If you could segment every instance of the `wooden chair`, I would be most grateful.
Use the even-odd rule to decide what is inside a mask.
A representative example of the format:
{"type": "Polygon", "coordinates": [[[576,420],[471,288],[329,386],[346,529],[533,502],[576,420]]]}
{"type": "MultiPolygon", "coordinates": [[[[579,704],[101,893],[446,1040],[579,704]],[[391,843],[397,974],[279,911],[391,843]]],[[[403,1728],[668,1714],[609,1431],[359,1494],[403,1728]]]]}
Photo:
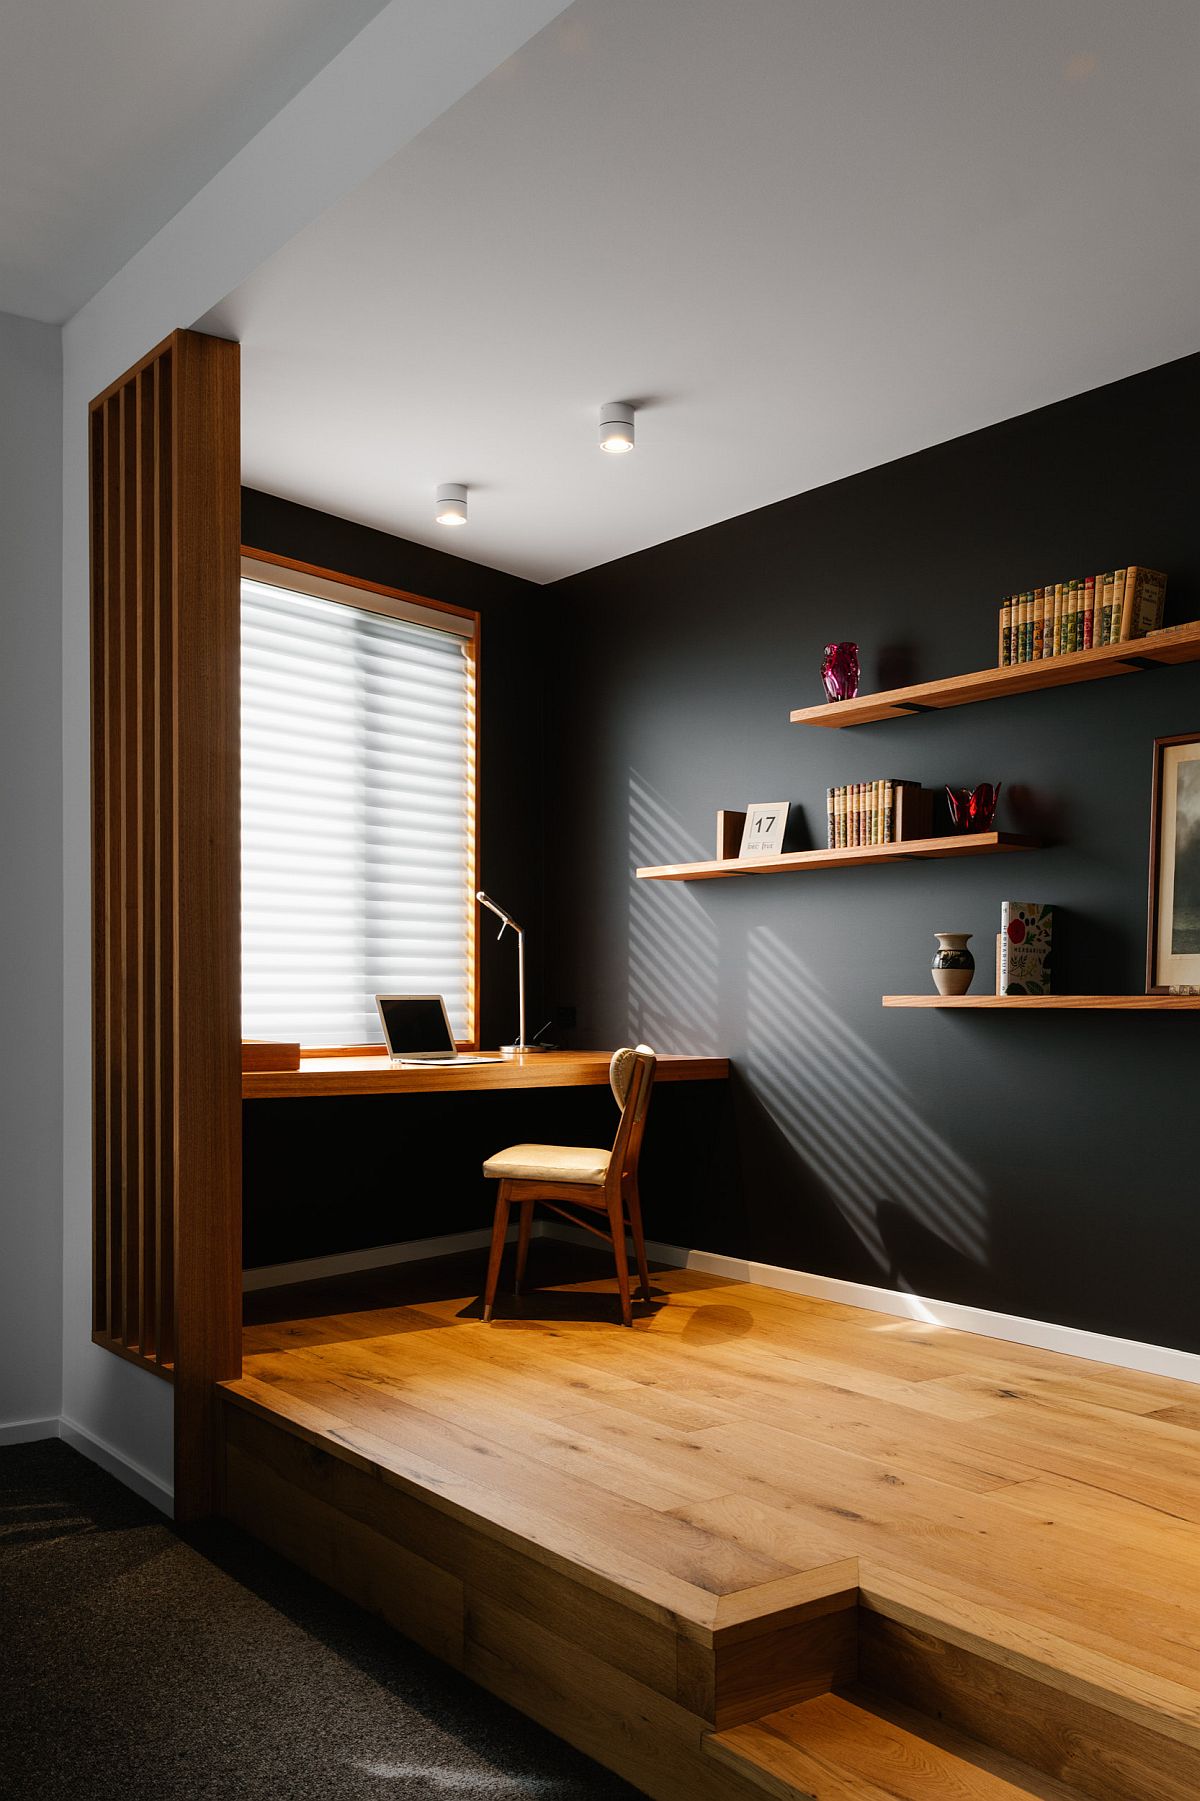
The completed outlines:
{"type": "Polygon", "coordinates": [[[499,1179],[482,1318],[491,1321],[511,1206],[520,1207],[515,1289],[519,1294],[527,1258],[534,1205],[539,1205],[610,1243],[614,1252],[622,1322],[627,1328],[632,1325],[630,1282],[626,1249],[627,1228],[634,1241],[642,1299],[651,1300],[637,1180],[638,1163],[656,1064],[655,1054],[645,1045],[618,1050],[612,1057],[608,1078],[621,1115],[612,1149],[526,1144],[515,1145],[489,1158],[483,1165],[484,1176],[499,1179]],[[567,1208],[606,1214],[607,1227],[598,1226],[567,1208]]]}

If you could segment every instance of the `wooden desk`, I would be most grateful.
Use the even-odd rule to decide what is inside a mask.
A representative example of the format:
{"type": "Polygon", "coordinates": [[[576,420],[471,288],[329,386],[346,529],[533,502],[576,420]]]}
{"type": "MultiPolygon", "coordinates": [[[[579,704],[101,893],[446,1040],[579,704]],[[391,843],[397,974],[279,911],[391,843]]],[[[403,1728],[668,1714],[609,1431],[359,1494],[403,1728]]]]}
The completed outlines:
{"type": "MultiPolygon", "coordinates": [[[[302,1058],[300,1070],[242,1072],[242,1099],[430,1093],[597,1086],[607,1084],[610,1051],[566,1051],[528,1054],[491,1063],[395,1068],[385,1056],[302,1058]]],[[[657,1059],[656,1082],[690,1082],[728,1079],[729,1065],[727,1058],[664,1054],[657,1059]]]]}

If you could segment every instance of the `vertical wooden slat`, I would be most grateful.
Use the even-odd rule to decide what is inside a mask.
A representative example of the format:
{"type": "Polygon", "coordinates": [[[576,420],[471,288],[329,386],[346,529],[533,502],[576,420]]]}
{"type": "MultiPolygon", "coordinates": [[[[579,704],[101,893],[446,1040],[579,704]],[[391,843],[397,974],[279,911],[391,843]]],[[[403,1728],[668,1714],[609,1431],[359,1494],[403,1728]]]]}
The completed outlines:
{"type": "Polygon", "coordinates": [[[122,1203],[123,1117],[121,1102],[121,1073],[122,1047],[120,1017],[122,914],[120,900],[121,789],[120,739],[121,677],[120,418],[120,399],[114,395],[105,407],[104,432],[106,461],[105,606],[106,636],[105,734],[106,810],[106,868],[104,893],[107,983],[106,1012],[106,1054],[109,1068],[106,1089],[107,1272],[109,1333],[116,1342],[124,1342],[124,1322],[122,1281],[124,1208],[122,1203]]]}
{"type": "Polygon", "coordinates": [[[98,1342],[175,1379],[176,1509],[179,1518],[210,1512],[214,1494],[214,1383],[240,1373],[240,1165],[239,556],[240,534],[238,354],[236,345],[181,331],[93,403],[91,422],[94,1087],[94,1334],[98,1342]]]}
{"type": "Polygon", "coordinates": [[[175,667],[175,879],[177,883],[175,982],[176,1207],[175,1212],[176,1442],[176,1512],[205,1512],[212,1508],[217,1477],[215,1382],[241,1371],[240,829],[239,658],[240,515],[239,368],[236,346],[182,332],[175,339],[172,464],[175,667]]]}
{"type": "Polygon", "coordinates": [[[136,456],[136,381],[122,388],[120,398],[121,580],[121,845],[120,868],[122,932],[121,941],[122,1108],[123,1342],[128,1349],[141,1348],[139,1199],[141,1186],[142,1138],[139,1110],[140,1012],[138,985],[138,922],[140,835],[139,797],[140,776],[137,722],[139,689],[137,560],[138,540],[136,456]]]}
{"type": "Polygon", "coordinates": [[[140,1134],[138,1217],[140,1248],[138,1277],[141,1352],[148,1357],[155,1353],[158,1335],[155,1289],[157,1220],[161,1199],[158,1183],[155,958],[156,915],[155,902],[156,837],[155,794],[156,645],[157,627],[155,560],[154,466],[155,372],[153,363],[136,377],[137,577],[138,653],[137,734],[138,788],[138,885],[137,908],[138,989],[138,1112],[140,1134]]]}
{"type": "Polygon", "coordinates": [[[93,1173],[93,1316],[97,1330],[107,1332],[109,1325],[108,1292],[108,1182],[107,1178],[108,980],[106,916],[103,898],[107,892],[107,703],[106,534],[108,515],[106,501],[105,412],[93,411],[89,423],[89,479],[91,502],[91,761],[93,804],[92,875],[93,1106],[92,1117],[93,1173]]]}
{"type": "Polygon", "coordinates": [[[160,1207],[158,1226],[156,1285],[160,1328],[157,1354],[160,1365],[170,1365],[174,1356],[174,1177],[175,1166],[174,1043],[175,948],[174,823],[175,636],[171,576],[173,536],[171,441],[172,380],[173,364],[169,348],[156,363],[155,470],[157,660],[156,757],[156,1038],[160,1207]]]}

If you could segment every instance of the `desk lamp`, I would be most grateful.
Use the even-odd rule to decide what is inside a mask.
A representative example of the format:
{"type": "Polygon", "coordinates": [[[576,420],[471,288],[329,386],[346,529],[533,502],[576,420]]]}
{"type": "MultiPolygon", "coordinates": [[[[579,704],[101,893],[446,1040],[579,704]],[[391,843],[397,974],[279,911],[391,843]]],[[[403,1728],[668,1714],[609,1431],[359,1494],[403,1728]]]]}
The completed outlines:
{"type": "Polygon", "coordinates": [[[517,1041],[512,1044],[499,1046],[502,1055],[517,1055],[544,1049],[541,1045],[528,1045],[525,1040],[525,989],[524,930],[510,914],[481,890],[476,893],[477,901],[496,915],[502,922],[497,941],[503,937],[505,930],[511,928],[517,936],[518,956],[519,1024],[517,1041]]]}

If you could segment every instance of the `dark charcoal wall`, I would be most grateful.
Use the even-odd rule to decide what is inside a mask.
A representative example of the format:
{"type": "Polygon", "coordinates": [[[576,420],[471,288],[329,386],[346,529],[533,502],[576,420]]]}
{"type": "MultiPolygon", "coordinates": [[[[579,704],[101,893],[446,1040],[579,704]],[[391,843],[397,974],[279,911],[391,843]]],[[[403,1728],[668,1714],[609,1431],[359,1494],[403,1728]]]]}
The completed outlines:
{"type": "Polygon", "coordinates": [[[1169,570],[1168,621],[1200,616],[1200,534],[1197,529],[1200,358],[1187,359],[575,577],[546,591],[559,646],[547,721],[549,1000],[579,1007],[577,1043],[614,1043],[635,1032],[665,1050],[727,1051],[736,1062],[742,1188],[721,1211],[697,1204],[689,1243],[713,1250],[1199,1350],[1200,1184],[1197,1179],[1200,1024],[1194,1016],[940,1014],[882,1011],[882,993],[927,991],[934,930],[972,930],[981,986],[990,984],[1001,900],[1028,897],[1058,906],[1061,986],[1083,992],[1142,988],[1152,739],[1200,728],[1200,664],[835,733],[789,725],[790,708],[821,699],[818,668],[826,639],[855,637],[863,648],[864,688],[982,667],[995,660],[996,604],[1004,593],[1137,560],[1169,570]],[[1030,855],[682,885],[635,883],[633,866],[711,855],[716,808],[787,797],[822,843],[825,786],[883,775],[940,784],[1003,780],[1002,826],[1045,830],[1061,842],[1030,855]]]}

